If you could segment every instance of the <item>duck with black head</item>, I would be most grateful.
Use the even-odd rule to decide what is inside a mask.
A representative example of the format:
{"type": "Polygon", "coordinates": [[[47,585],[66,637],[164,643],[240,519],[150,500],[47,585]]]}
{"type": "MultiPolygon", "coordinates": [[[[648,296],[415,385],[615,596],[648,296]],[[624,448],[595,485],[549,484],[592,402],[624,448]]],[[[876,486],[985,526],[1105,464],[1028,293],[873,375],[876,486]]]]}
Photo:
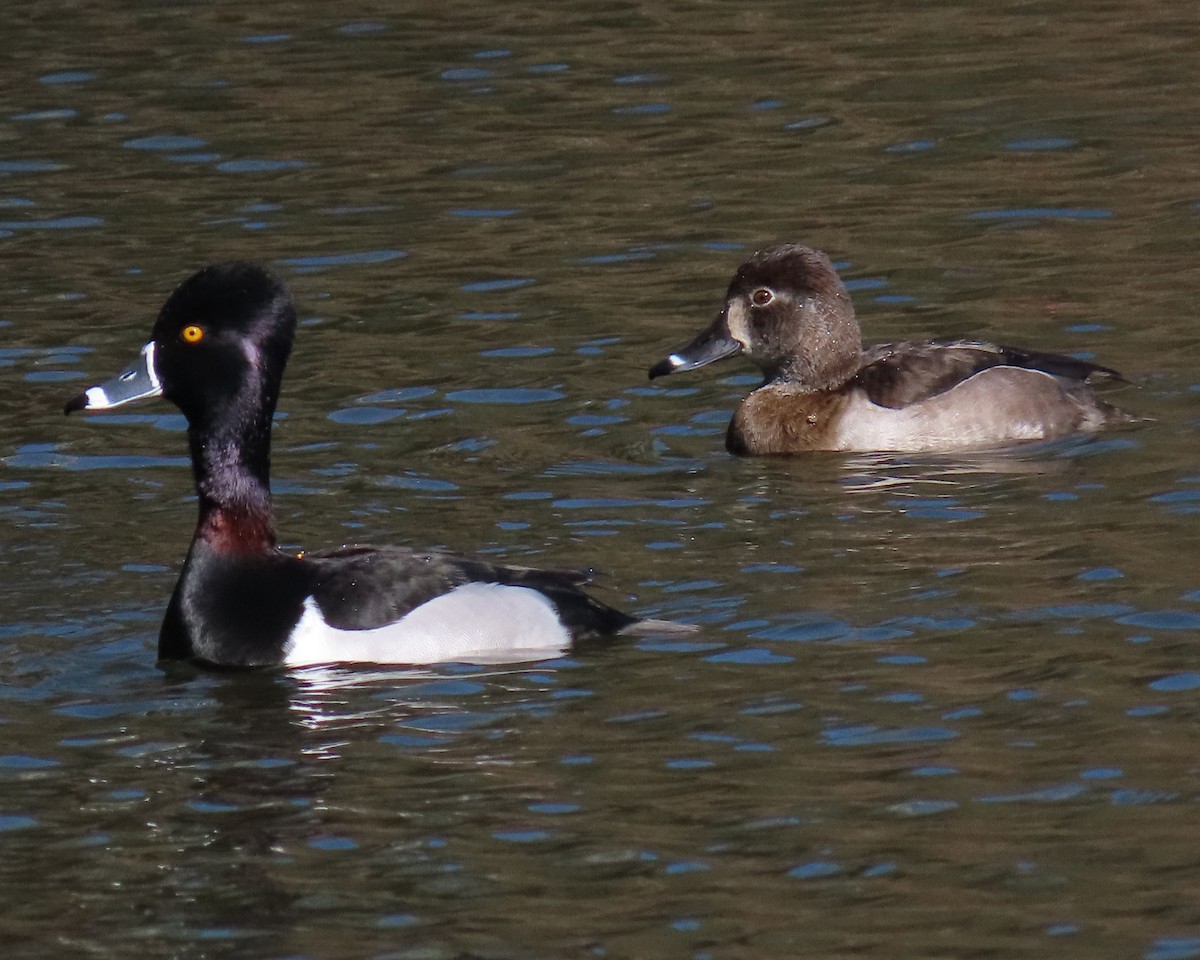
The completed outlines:
{"type": "Polygon", "coordinates": [[[137,360],[120,375],[69,400],[65,411],[110,409],[160,395],[176,405],[186,418],[199,511],[197,527],[160,631],[158,656],[229,667],[354,662],[419,664],[440,661],[516,661],[558,656],[578,640],[620,633],[670,632],[693,629],[682,625],[638,618],[599,601],[584,591],[585,574],[502,565],[477,559],[396,547],[348,547],[324,553],[289,554],[277,548],[269,481],[271,425],[296,326],[296,308],[283,284],[253,263],[237,262],[207,266],[180,285],[165,303],[137,360]]]}
{"type": "Polygon", "coordinates": [[[851,299],[826,254],[808,246],[786,244],[760,251],[739,267],[728,288],[723,309],[712,324],[689,343],[650,368],[650,378],[698,368],[743,353],[763,370],[764,383],[744,400],[729,424],[726,448],[736,455],[792,454],[817,450],[857,452],[884,451],[932,452],[995,447],[1025,441],[1053,439],[1135,419],[1096,397],[1092,384],[1121,380],[1116,370],[1070,357],[969,340],[885,343],[864,349],[851,299]]]}

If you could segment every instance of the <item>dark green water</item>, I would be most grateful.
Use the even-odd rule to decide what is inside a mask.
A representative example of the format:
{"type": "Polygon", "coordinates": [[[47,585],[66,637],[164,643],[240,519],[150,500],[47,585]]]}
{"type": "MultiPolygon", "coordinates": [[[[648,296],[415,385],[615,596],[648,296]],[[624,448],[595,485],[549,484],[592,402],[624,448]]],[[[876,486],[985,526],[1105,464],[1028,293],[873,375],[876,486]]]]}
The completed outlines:
{"type": "Polygon", "coordinates": [[[1166,960],[1200,956],[1198,720],[1200,716],[1200,400],[1197,13],[1192,3],[1025,3],[323,4],[22,3],[5,12],[0,53],[0,350],[7,415],[0,419],[0,927],[7,957],[439,958],[1123,957],[1166,960]],[[238,676],[156,668],[154,637],[195,517],[180,419],[164,404],[125,415],[64,420],[62,401],[132,357],[167,291],[201,264],[236,256],[264,260],[290,282],[305,317],[280,405],[273,463],[282,541],[298,547],[394,541],[602,571],[603,596],[641,612],[703,624],[687,642],[622,642],[538,666],[238,676]],[[780,240],[809,241],[837,259],[870,340],[967,335],[1096,357],[1132,380],[1116,400],[1151,422],[1100,437],[976,458],[837,457],[735,462],[721,448],[725,420],[754,379],[735,363],[649,385],[645,368],[713,315],[732,271],[753,248],[780,240]]]}

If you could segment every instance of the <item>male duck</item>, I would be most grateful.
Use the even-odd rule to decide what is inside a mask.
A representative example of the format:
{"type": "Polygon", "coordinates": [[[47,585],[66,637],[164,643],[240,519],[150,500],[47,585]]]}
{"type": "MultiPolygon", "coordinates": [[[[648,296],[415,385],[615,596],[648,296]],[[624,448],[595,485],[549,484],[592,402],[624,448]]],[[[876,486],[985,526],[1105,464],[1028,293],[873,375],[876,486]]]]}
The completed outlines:
{"type": "Polygon", "coordinates": [[[764,371],[764,384],[748,395],[731,420],[726,437],[727,450],[738,455],[790,454],[813,450],[854,451],[942,451],[1058,437],[1133,418],[1095,397],[1088,383],[1121,379],[1115,370],[1070,357],[972,341],[889,343],[864,349],[850,298],[825,253],[800,245],[780,245],[755,254],[738,269],[729,286],[723,311],[702,334],[649,369],[650,378],[696,368],[743,352],[764,371]]]}
{"type": "Polygon", "coordinates": [[[577,638],[680,626],[640,620],[583,593],[584,574],[502,566],[486,561],[394,547],[352,547],[319,554],[289,555],[277,549],[269,487],[269,450],[272,419],[296,324],[295,308],[284,286],[256,264],[236,262],[206,267],[179,286],[166,302],[137,361],[119,376],[72,399],[64,411],[108,409],[161,394],[185,414],[199,506],[198,526],[161,628],[158,657],[227,666],[296,665],[342,661],[405,663],[483,659],[529,660],[559,655],[577,638]]]}

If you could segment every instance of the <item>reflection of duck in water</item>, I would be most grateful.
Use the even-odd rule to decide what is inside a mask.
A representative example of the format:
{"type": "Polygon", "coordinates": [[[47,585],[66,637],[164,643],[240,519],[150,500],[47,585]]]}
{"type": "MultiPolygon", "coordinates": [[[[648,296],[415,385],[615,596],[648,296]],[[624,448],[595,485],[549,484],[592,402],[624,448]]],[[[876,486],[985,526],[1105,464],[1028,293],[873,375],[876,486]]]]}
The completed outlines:
{"type": "Polygon", "coordinates": [[[826,255],[803,245],[782,245],[758,253],[740,267],[730,284],[722,312],[703,333],[650,368],[650,378],[693,369],[743,352],[763,370],[765,382],[745,399],[729,425],[725,445],[735,455],[789,454],[815,450],[854,451],[943,451],[1059,437],[1133,419],[1129,415],[1098,399],[1088,384],[1121,379],[1115,370],[1069,357],[971,341],[890,343],[863,349],[851,300],[826,255]]]}
{"type": "Polygon", "coordinates": [[[592,598],[582,590],[584,574],[504,566],[481,560],[393,547],[353,547],[320,554],[288,555],[277,549],[269,487],[269,450],[272,419],[296,324],[295,308],[283,285],[260,268],[247,262],[208,266],[183,283],[167,300],[136,363],[117,377],[70,400],[66,410],[109,409],[134,400],[163,395],[186,415],[200,511],[199,524],[160,632],[159,657],[233,666],[358,661],[417,663],[461,659],[538,659],[561,654],[575,638],[676,627],[639,619],[592,598]]]}

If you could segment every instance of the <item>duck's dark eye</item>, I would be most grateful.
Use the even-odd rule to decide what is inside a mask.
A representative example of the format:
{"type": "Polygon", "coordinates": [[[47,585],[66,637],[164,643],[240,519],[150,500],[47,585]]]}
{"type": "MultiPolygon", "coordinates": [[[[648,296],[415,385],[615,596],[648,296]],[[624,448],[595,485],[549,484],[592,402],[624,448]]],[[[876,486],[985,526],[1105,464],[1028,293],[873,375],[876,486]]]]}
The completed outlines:
{"type": "Polygon", "coordinates": [[[204,332],[203,328],[197,325],[187,325],[181,332],[181,337],[186,343],[193,344],[200,342],[204,336],[204,332]]]}
{"type": "Polygon", "coordinates": [[[753,305],[760,307],[770,304],[774,298],[774,292],[767,288],[758,288],[752,293],[751,298],[753,305]]]}

